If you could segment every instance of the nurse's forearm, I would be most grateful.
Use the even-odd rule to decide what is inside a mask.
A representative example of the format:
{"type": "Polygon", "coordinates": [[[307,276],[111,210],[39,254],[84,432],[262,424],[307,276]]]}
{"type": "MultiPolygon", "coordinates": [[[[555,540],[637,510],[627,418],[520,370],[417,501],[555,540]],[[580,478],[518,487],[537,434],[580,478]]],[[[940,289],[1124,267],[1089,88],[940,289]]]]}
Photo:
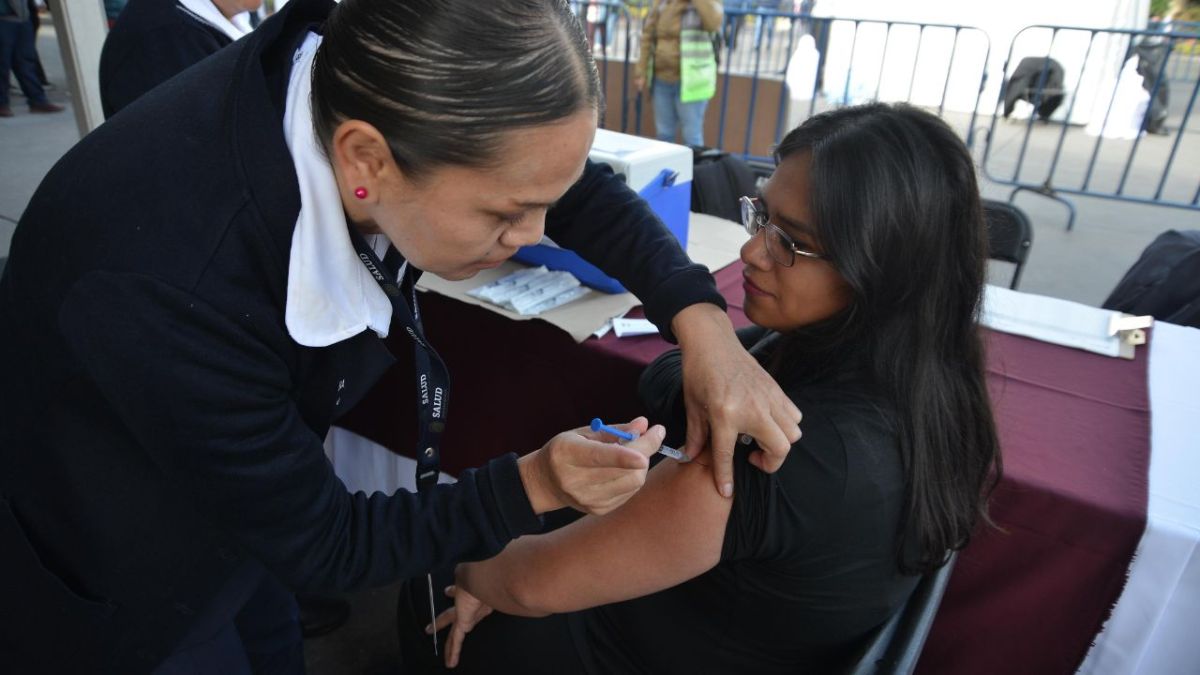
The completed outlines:
{"type": "Polygon", "coordinates": [[[698,302],[684,308],[675,315],[671,322],[671,329],[681,347],[686,349],[689,343],[698,346],[714,336],[722,337],[734,334],[733,325],[725,311],[718,306],[707,302],[698,302]]]}

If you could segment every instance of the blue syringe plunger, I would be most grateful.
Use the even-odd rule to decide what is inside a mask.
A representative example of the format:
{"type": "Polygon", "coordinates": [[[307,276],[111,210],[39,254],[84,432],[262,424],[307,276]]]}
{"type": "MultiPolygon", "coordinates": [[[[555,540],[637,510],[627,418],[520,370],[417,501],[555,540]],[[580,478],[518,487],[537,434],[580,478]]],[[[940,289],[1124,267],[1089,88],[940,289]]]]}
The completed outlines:
{"type": "MultiPolygon", "coordinates": [[[[591,422],[590,427],[592,431],[597,432],[602,431],[617,437],[625,441],[631,441],[637,438],[636,434],[611,427],[605,424],[598,418],[594,418],[591,422]]],[[[681,462],[685,462],[689,461],[686,455],[680,450],[663,445],[661,445],[657,451],[659,453],[681,462]]]]}
{"type": "Polygon", "coordinates": [[[591,422],[590,429],[595,432],[603,431],[626,441],[633,441],[637,436],[629,432],[623,431],[607,425],[602,422],[599,418],[594,418],[591,422]]]}

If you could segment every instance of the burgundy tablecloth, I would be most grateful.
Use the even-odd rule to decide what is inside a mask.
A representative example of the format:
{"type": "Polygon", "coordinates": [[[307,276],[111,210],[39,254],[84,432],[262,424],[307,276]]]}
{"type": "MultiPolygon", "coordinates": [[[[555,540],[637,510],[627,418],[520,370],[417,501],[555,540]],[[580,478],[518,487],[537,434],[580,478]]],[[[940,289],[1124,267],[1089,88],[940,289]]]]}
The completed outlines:
{"type": "Polygon", "coordinates": [[[992,501],[992,516],[1003,531],[983,527],[959,559],[918,669],[923,673],[1074,673],[1119,596],[1131,561],[1146,524],[1150,426],[1146,370],[1149,346],[1140,347],[1134,361],[1110,358],[1000,333],[992,333],[988,342],[989,383],[1004,457],[1004,477],[992,501]]]}
{"type": "MultiPolygon", "coordinates": [[[[988,372],[1005,461],[1005,476],[993,500],[992,515],[1003,532],[984,527],[960,558],[919,666],[922,673],[1073,673],[1118,596],[1145,523],[1149,437],[1145,346],[1134,361],[1113,359],[999,333],[989,333],[988,372]]],[[[634,385],[644,365],[670,346],[656,336],[617,340],[613,335],[576,344],[567,334],[540,321],[512,322],[490,311],[428,293],[421,298],[429,340],[440,350],[452,374],[451,408],[443,455],[444,469],[453,474],[503,452],[533,450],[559,431],[586,424],[593,416],[622,421],[640,413],[634,385]]],[[[403,454],[415,444],[412,368],[396,367],[341,424],[403,454]]],[[[739,263],[715,275],[736,326],[745,325],[739,263]]],[[[408,344],[396,339],[391,348],[408,351],[408,344]]]]}
{"type": "MultiPolygon", "coordinates": [[[[636,396],[636,381],[645,365],[672,346],[657,336],[618,339],[613,335],[577,343],[561,330],[539,320],[513,322],[493,312],[427,292],[419,298],[428,339],[444,358],[451,374],[450,408],[442,455],[443,471],[453,474],[508,451],[522,453],[538,448],[556,433],[587,424],[595,416],[611,422],[631,419],[643,412],[636,396]]],[[[413,372],[410,360],[402,358],[358,406],[336,422],[404,455],[416,444],[413,372]]],[[[741,264],[725,268],[716,274],[718,287],[729,303],[731,319],[737,327],[749,324],[742,311],[741,264]]],[[[392,336],[388,346],[398,355],[412,351],[404,336],[392,336]]]]}

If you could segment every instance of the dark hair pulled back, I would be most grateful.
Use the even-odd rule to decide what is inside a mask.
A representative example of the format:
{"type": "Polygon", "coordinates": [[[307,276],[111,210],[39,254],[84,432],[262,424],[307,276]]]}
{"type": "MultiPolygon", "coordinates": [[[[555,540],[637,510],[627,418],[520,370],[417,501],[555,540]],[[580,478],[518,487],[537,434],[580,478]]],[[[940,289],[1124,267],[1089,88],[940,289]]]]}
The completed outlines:
{"type": "Polygon", "coordinates": [[[588,107],[600,108],[599,79],[579,21],[563,0],[343,0],[330,14],[323,28],[323,40],[313,64],[313,110],[317,136],[326,147],[340,122],[358,118],[380,130],[401,169],[414,176],[441,165],[493,166],[505,132],[560,120],[588,107]]]}
{"type": "Polygon", "coordinates": [[[964,548],[980,518],[987,520],[987,497],[1001,474],[1001,462],[984,374],[984,356],[977,316],[985,281],[986,235],[973,160],[956,133],[936,116],[909,105],[873,104],[834,110],[812,117],[785,137],[776,150],[777,162],[806,152],[810,158],[810,207],[822,246],[851,289],[850,307],[824,323],[783,338],[794,343],[779,351],[833,351],[850,344],[867,348],[873,376],[894,403],[907,485],[906,505],[899,540],[901,569],[926,571],[943,563],[948,551],[964,548]]]}

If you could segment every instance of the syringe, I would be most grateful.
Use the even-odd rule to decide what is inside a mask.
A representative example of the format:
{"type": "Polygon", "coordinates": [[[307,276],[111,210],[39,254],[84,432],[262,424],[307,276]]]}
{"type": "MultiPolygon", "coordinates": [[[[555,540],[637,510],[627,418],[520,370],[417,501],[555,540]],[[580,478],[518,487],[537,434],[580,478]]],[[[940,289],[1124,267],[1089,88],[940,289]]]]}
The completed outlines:
{"type": "MultiPolygon", "coordinates": [[[[602,431],[617,437],[625,441],[632,441],[639,436],[633,433],[624,431],[604,424],[599,418],[594,418],[591,423],[590,427],[592,431],[602,431]]],[[[688,462],[689,458],[680,450],[664,445],[660,445],[657,452],[675,460],[681,462],[688,462]]]]}

